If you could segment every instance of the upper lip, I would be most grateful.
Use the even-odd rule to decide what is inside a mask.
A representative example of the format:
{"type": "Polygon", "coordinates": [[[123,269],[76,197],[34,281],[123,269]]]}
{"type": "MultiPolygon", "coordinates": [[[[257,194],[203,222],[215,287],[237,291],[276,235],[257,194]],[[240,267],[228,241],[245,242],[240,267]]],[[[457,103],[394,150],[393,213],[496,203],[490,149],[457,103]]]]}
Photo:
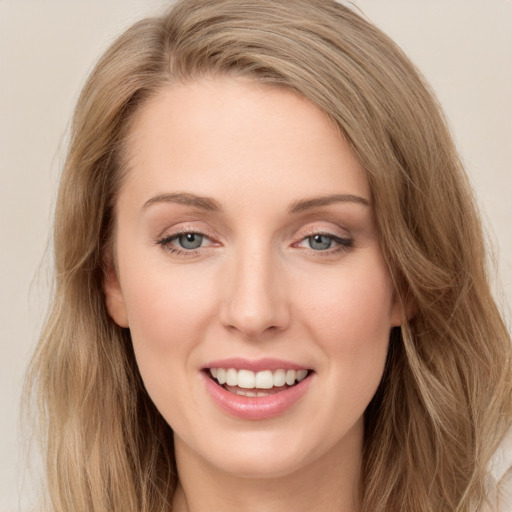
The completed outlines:
{"type": "Polygon", "coordinates": [[[287,370],[291,369],[295,370],[310,369],[308,366],[293,362],[274,358],[264,358],[255,360],[251,359],[237,358],[230,358],[226,359],[222,359],[209,362],[203,366],[204,370],[212,368],[233,368],[237,370],[245,369],[255,372],[267,370],[275,370],[282,369],[287,370]]]}

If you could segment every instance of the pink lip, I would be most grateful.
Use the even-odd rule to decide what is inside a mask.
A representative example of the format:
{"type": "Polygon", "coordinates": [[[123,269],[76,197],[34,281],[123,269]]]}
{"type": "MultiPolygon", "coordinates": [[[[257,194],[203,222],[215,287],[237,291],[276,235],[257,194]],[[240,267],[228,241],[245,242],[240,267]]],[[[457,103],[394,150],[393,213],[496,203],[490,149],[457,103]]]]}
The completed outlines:
{"type": "MultiPolygon", "coordinates": [[[[226,390],[212,379],[209,376],[207,372],[200,372],[202,373],[207,391],[217,405],[224,411],[233,416],[247,420],[262,420],[272,418],[280,415],[289,409],[301,399],[307,391],[312,380],[312,375],[310,375],[299,383],[280,392],[270,395],[262,397],[250,397],[238,395],[230,392],[226,390]]],[[[238,365],[230,365],[224,366],[224,361],[222,365],[211,367],[236,368],[238,365]]],[[[245,365],[239,368],[249,369],[245,365]]],[[[283,368],[283,365],[276,368],[283,368]]]]}
{"type": "Polygon", "coordinates": [[[306,366],[302,366],[292,362],[271,358],[266,358],[255,360],[251,360],[240,358],[229,358],[220,360],[212,361],[204,365],[203,369],[216,368],[233,368],[238,370],[245,369],[255,372],[266,370],[275,370],[282,369],[286,370],[291,369],[297,370],[304,369],[311,369],[306,366]]]}

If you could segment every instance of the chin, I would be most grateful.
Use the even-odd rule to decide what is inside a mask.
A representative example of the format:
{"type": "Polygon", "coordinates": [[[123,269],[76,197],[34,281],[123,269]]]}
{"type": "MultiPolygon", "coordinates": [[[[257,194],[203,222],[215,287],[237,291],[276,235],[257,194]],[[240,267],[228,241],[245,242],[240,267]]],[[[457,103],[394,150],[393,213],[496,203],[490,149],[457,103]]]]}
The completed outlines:
{"type": "Polygon", "coordinates": [[[336,452],[337,440],[320,435],[316,436],[308,429],[301,430],[289,425],[287,429],[273,429],[267,425],[266,429],[247,431],[221,435],[204,440],[208,445],[196,446],[197,453],[202,453],[212,467],[226,474],[247,478],[258,479],[271,479],[282,478],[293,474],[311,465],[326,462],[330,455],[336,452]]]}
{"type": "Polygon", "coordinates": [[[231,450],[224,453],[223,456],[211,461],[216,467],[225,473],[239,477],[251,479],[275,479],[285,477],[292,474],[307,465],[307,461],[301,459],[296,453],[287,454],[261,448],[255,447],[255,449],[242,452],[233,453],[231,450]]]}

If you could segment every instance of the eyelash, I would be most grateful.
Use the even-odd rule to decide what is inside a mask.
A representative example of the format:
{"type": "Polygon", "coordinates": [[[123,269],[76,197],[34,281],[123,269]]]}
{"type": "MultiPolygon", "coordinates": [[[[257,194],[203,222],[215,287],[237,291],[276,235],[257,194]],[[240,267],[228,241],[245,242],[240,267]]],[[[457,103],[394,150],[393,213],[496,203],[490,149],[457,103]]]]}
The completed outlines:
{"type": "MultiPolygon", "coordinates": [[[[351,238],[346,238],[340,237],[331,233],[319,232],[313,232],[305,236],[298,242],[293,244],[294,247],[301,243],[316,236],[323,236],[328,238],[338,245],[333,248],[329,248],[325,250],[316,250],[311,248],[303,248],[310,254],[317,256],[329,256],[350,250],[354,245],[354,240],[351,238]]],[[[197,235],[210,240],[210,237],[202,232],[189,230],[179,232],[171,235],[167,235],[163,237],[155,242],[167,251],[178,256],[191,257],[195,256],[199,254],[202,246],[196,249],[189,250],[176,247],[170,244],[184,235],[197,235]]]]}
{"type": "MultiPolygon", "coordinates": [[[[330,239],[334,243],[338,245],[324,250],[317,250],[310,248],[304,248],[308,253],[317,256],[329,256],[350,250],[354,246],[354,242],[353,238],[348,238],[340,237],[331,233],[321,232],[314,232],[303,237],[298,243],[300,244],[309,239],[311,239],[317,236],[322,236],[330,239]]],[[[298,244],[292,244],[295,246],[298,244]]]]}
{"type": "Polygon", "coordinates": [[[188,230],[186,231],[182,231],[171,235],[167,235],[157,241],[157,244],[169,252],[176,255],[181,256],[189,257],[197,255],[202,247],[196,249],[192,249],[188,250],[183,248],[179,248],[172,245],[171,244],[173,241],[178,239],[182,236],[187,235],[198,235],[209,240],[211,239],[204,233],[197,231],[188,230]]]}

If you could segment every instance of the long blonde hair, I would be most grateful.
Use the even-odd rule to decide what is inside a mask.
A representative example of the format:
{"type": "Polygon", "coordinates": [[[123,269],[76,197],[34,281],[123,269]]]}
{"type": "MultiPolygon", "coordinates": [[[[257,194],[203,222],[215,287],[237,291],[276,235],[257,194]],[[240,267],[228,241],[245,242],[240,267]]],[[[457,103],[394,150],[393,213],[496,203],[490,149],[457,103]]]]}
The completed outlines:
{"type": "Polygon", "coordinates": [[[474,199],[440,109],[419,73],[396,45],[379,30],[346,7],[330,0],[181,0],[164,16],[142,20],[123,33],[97,64],[81,94],[73,119],[69,151],[60,183],[54,225],[55,287],[48,318],[29,372],[27,394],[37,392],[50,500],[49,511],[142,512],[169,510],[177,479],[171,430],[145,392],[132,351],[129,331],[116,326],[107,314],[102,286],[105,265],[115,227],[114,206],[122,182],[124,145],[131,115],[162,87],[177,81],[186,82],[206,74],[230,74],[296,90],[330,116],[364,167],[371,189],[382,249],[409,321],[391,333],[388,360],[381,384],[365,415],[362,510],[366,512],[467,512],[481,509],[488,494],[489,462],[512,419],[510,339],[490,292],[485,265],[484,239],[474,199]]]}

